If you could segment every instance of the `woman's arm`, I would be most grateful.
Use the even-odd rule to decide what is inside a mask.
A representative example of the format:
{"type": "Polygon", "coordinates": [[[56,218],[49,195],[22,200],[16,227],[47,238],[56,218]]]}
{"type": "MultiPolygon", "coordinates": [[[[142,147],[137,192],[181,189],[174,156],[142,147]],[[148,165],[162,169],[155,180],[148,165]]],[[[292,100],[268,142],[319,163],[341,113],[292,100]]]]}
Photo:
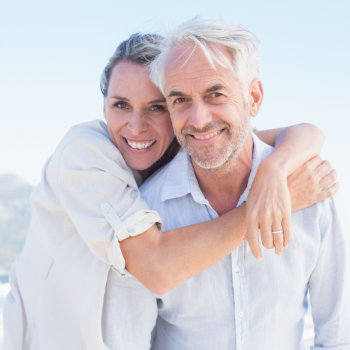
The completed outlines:
{"type": "MultiPolygon", "coordinates": [[[[291,234],[291,201],[287,183],[287,178],[308,160],[313,158],[320,152],[324,137],[323,133],[315,126],[310,124],[305,123],[281,129],[259,131],[255,132],[264,142],[276,146],[273,151],[260,165],[255,178],[247,200],[247,236],[249,244],[253,253],[257,258],[261,257],[261,251],[259,243],[259,229],[262,243],[265,248],[275,248],[276,253],[280,254],[285,246],[289,245],[291,234]],[[280,231],[284,232],[279,234],[272,234],[273,231],[280,231]]],[[[326,162],[321,167],[327,172],[326,162]]],[[[316,171],[313,175],[317,181],[319,181],[316,171]]],[[[303,189],[307,192],[307,187],[303,189]]],[[[336,186],[332,190],[336,190],[336,186]]]]}
{"type": "Polygon", "coordinates": [[[157,294],[162,294],[191,277],[209,267],[227,255],[242,243],[246,228],[245,205],[241,205],[216,219],[202,223],[164,232],[159,231],[155,226],[141,235],[120,242],[120,246],[124,256],[127,270],[148,288],[157,294]]]}
{"type": "MultiPolygon", "coordinates": [[[[145,203],[139,196],[136,186],[132,184],[132,174],[127,168],[118,151],[98,127],[85,126],[77,129],[59,149],[53,158],[58,164],[57,183],[54,187],[58,194],[58,199],[71,225],[63,225],[68,228],[67,234],[79,234],[96,257],[105,263],[114,266],[122,272],[124,265],[124,259],[128,270],[147,287],[156,293],[164,293],[172,288],[205,269],[228,254],[243,241],[242,237],[246,231],[246,223],[245,207],[242,206],[212,221],[162,233],[153,225],[161,219],[155,213],[150,211],[145,203]]],[[[303,181],[299,187],[297,175],[294,179],[294,188],[302,187],[310,189],[315,185],[303,181]]],[[[303,201],[305,206],[313,204],[316,200],[308,198],[303,201]]],[[[319,192],[317,187],[313,193],[319,192]]]]}
{"type": "Polygon", "coordinates": [[[155,224],[161,221],[157,213],[151,210],[141,198],[132,174],[123,160],[119,151],[110,141],[99,124],[93,123],[74,127],[58,148],[50,162],[51,166],[47,170],[46,178],[50,178],[50,183],[57,196],[56,200],[60,203],[62,220],[67,221],[63,228],[67,227],[68,232],[62,232],[62,237],[78,234],[93,254],[106,264],[114,267],[123,274],[125,268],[155,293],[163,293],[203,270],[222,258],[243,242],[242,236],[245,232],[245,211],[243,206],[213,221],[162,233],[155,224]]]}
{"type": "Polygon", "coordinates": [[[255,130],[256,135],[264,142],[275,147],[274,151],[272,153],[263,163],[268,163],[275,168],[279,168],[284,171],[287,176],[293,173],[294,171],[308,160],[320,154],[325,138],[323,133],[317,126],[307,123],[299,124],[284,128],[264,130],[261,131],[255,130]]]}
{"type": "MultiPolygon", "coordinates": [[[[123,253],[128,271],[144,284],[148,288],[157,294],[163,294],[189,278],[202,271],[226,256],[243,242],[246,231],[246,205],[244,204],[213,220],[161,233],[155,226],[141,235],[120,242],[120,246],[123,253]]],[[[333,195],[337,190],[337,185],[333,186],[326,190],[335,180],[335,171],[329,173],[328,167],[322,166],[323,162],[319,157],[314,157],[296,170],[293,174],[288,177],[288,184],[290,192],[292,211],[304,208],[333,195]]]]}

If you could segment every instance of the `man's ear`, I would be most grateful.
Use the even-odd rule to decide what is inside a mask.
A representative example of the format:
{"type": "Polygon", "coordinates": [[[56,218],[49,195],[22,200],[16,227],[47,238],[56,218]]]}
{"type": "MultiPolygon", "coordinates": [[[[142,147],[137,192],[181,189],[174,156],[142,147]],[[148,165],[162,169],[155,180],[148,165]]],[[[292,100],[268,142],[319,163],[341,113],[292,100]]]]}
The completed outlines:
{"type": "Polygon", "coordinates": [[[249,90],[248,103],[250,116],[254,117],[257,116],[261,106],[263,99],[264,94],[262,84],[260,80],[259,79],[255,79],[251,82],[249,90]]]}

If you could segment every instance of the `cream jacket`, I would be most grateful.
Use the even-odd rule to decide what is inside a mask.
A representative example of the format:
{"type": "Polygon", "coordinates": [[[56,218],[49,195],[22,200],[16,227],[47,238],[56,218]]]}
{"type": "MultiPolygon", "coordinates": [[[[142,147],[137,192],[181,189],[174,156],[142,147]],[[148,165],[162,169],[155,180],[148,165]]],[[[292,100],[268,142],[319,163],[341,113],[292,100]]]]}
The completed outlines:
{"type": "Polygon", "coordinates": [[[123,274],[125,270],[125,262],[119,246],[119,241],[140,234],[161,220],[157,213],[150,210],[145,202],[141,199],[133,173],[127,166],[117,148],[111,143],[105,123],[101,121],[94,121],[73,127],[62,140],[55,152],[45,165],[40,185],[35,189],[31,197],[32,211],[32,219],[24,249],[14,264],[10,276],[11,291],[4,304],[4,350],[90,350],[107,349],[102,340],[101,319],[104,295],[109,269],[113,267],[123,274]]]}

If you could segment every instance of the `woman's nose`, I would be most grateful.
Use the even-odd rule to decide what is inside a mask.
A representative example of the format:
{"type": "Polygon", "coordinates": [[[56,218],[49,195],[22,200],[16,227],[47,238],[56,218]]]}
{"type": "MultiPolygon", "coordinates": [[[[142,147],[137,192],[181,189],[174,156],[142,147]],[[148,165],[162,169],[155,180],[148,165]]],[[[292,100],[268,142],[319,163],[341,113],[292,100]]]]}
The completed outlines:
{"type": "Polygon", "coordinates": [[[135,135],[141,134],[143,132],[147,129],[147,122],[143,116],[139,112],[135,111],[128,122],[128,129],[135,135]]]}

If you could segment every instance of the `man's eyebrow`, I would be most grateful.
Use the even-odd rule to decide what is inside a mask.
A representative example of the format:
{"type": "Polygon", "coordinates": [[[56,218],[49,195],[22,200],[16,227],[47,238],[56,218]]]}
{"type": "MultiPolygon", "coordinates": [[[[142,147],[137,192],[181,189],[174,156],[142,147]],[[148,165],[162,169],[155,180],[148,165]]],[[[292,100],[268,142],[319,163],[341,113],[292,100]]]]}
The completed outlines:
{"type": "Polygon", "coordinates": [[[226,89],[226,87],[224,85],[220,84],[216,84],[210,87],[205,90],[206,94],[208,92],[214,92],[214,91],[226,89]]]}
{"type": "MultiPolygon", "coordinates": [[[[205,93],[212,92],[219,90],[222,90],[227,88],[222,84],[216,84],[212,86],[211,86],[204,91],[205,93]]],[[[170,92],[170,94],[166,97],[182,97],[186,96],[183,92],[174,90],[170,92]]]]}
{"type": "Polygon", "coordinates": [[[168,96],[167,95],[168,99],[170,97],[174,97],[174,96],[178,97],[178,96],[182,97],[186,95],[185,94],[179,91],[173,90],[173,92],[172,90],[168,96]]]}

